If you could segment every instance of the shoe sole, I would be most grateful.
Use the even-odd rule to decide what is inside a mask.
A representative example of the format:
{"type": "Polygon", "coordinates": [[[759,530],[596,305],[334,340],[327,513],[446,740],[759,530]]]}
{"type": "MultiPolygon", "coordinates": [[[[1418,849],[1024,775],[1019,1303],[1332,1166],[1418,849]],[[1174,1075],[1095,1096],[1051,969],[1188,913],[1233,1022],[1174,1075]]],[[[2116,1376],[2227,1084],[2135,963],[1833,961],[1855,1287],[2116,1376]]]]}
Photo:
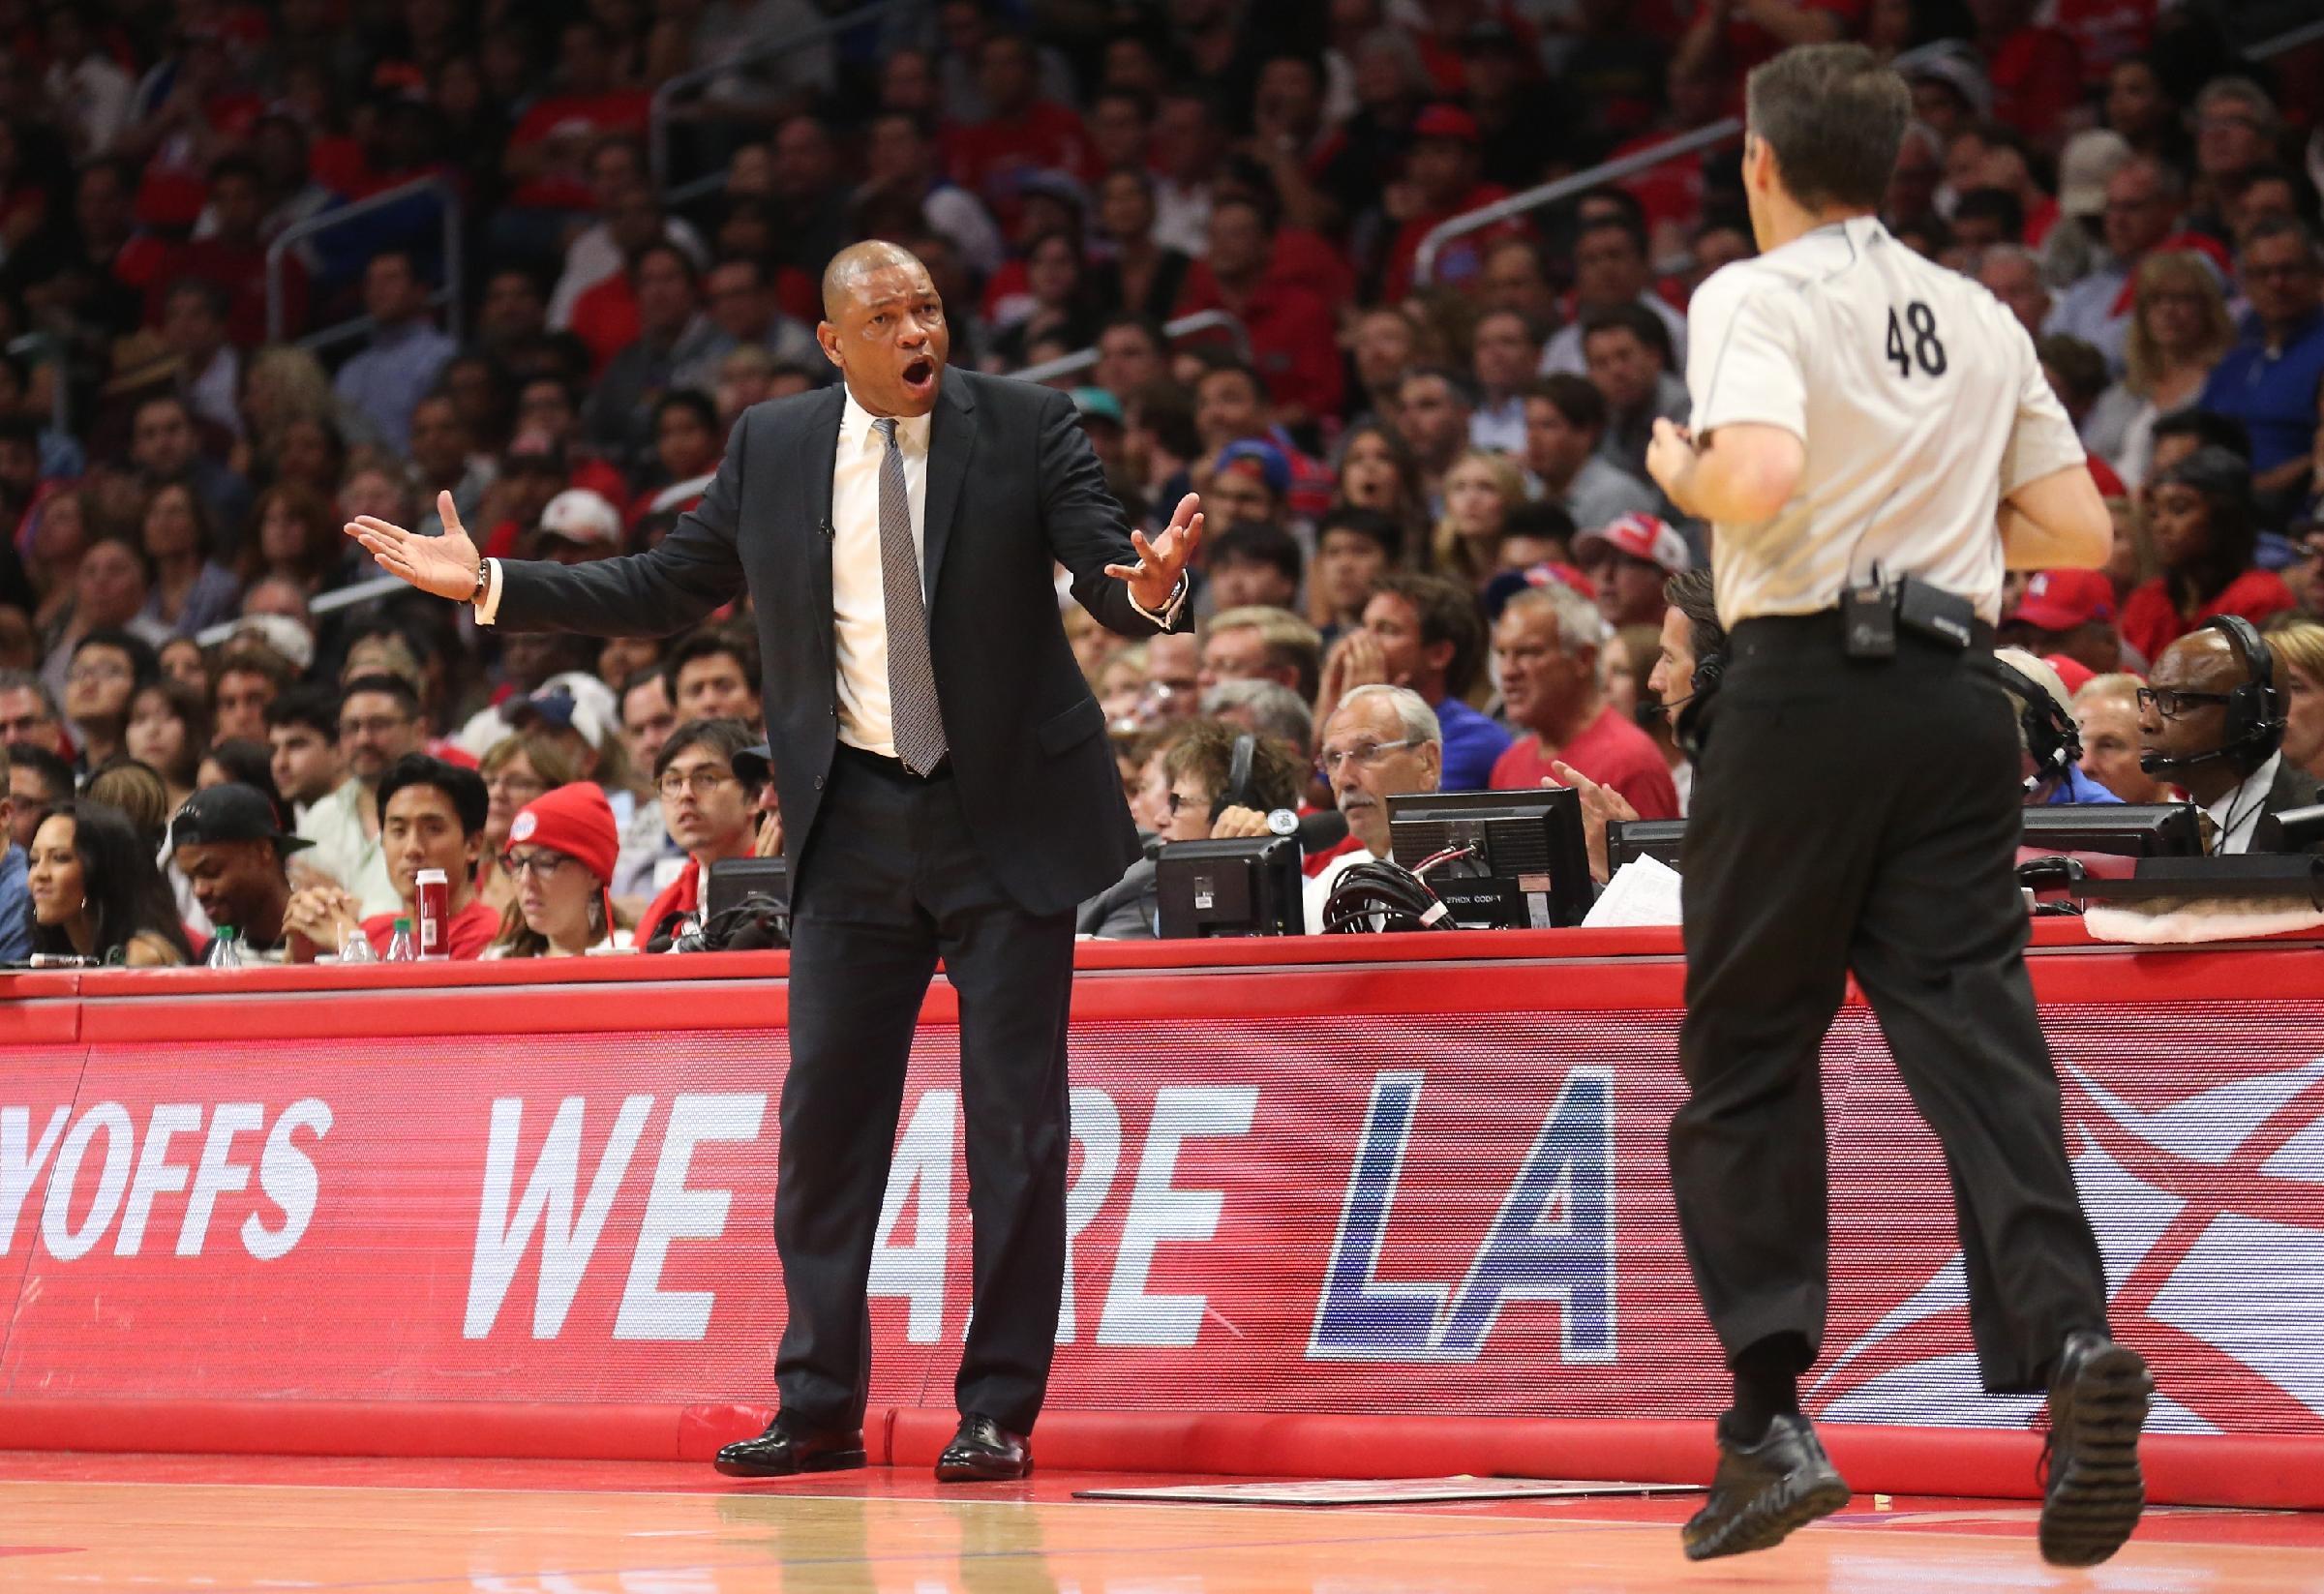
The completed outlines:
{"type": "Polygon", "coordinates": [[[2039,1522],[2039,1549],[2045,1562],[2066,1567],[2087,1567],[2106,1561],[2132,1535],[2146,1501],[2137,1447],[2155,1386],[2145,1363],[2128,1348],[2112,1344],[2093,1357],[2076,1374],[2067,1393],[2063,1431],[2055,1442],[2070,1459],[2046,1492],[2039,1522]]]}
{"type": "Polygon", "coordinates": [[[941,1483],[971,1483],[1015,1481],[1030,1478],[1034,1469],[1029,1457],[1021,1468],[988,1469],[982,1464],[973,1462],[938,1463],[935,1470],[936,1480],[941,1483]]]}
{"type": "Polygon", "coordinates": [[[1849,1505],[1854,1495],[1847,1485],[1836,1473],[1826,1470],[1795,1489],[1780,1485],[1773,1498],[1756,1500],[1734,1518],[1699,1537],[1683,1536],[1684,1553],[1689,1560],[1698,1561],[1774,1549],[1796,1531],[1849,1505]]]}
{"type": "Polygon", "coordinates": [[[715,1472],[728,1477],[755,1479],[788,1477],[830,1471],[861,1469],[867,1466],[867,1451],[859,1449],[825,1453],[788,1467],[772,1468],[747,1462],[730,1461],[722,1458],[713,1460],[715,1472]]]}

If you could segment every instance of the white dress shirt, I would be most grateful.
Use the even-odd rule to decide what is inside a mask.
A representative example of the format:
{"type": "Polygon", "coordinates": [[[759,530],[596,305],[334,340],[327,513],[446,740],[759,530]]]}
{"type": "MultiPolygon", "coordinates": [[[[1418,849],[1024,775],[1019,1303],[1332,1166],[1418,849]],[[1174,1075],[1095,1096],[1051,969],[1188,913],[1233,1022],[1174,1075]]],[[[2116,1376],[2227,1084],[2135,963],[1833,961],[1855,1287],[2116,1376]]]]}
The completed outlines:
{"type": "MultiPolygon", "coordinates": [[[[886,605],[881,551],[880,474],[888,445],[851,391],[845,397],[832,480],[831,522],[831,582],[840,740],[885,757],[895,757],[890,710],[886,605]]],[[[931,418],[898,418],[895,428],[910,510],[916,567],[924,571],[926,484],[931,418]]]]}
{"type": "Polygon", "coordinates": [[[2260,815],[2281,762],[2280,753],[2272,755],[2243,782],[2204,808],[2219,830],[2214,850],[2216,856],[2247,854],[2250,849],[2260,815]]]}
{"type": "MultiPolygon", "coordinates": [[[[890,704],[885,588],[880,541],[879,478],[887,445],[868,413],[847,390],[834,463],[831,508],[831,583],[837,678],[838,736],[842,741],[885,757],[895,757],[890,704]]],[[[931,416],[898,417],[895,430],[905,476],[917,567],[922,572],[922,599],[925,606],[925,512],[931,416]]],[[[473,605],[477,624],[494,625],[501,593],[501,561],[484,559],[484,589],[473,605]]],[[[1163,610],[1152,611],[1131,594],[1132,608],[1162,631],[1174,623],[1190,587],[1182,573],[1163,610]]]]}

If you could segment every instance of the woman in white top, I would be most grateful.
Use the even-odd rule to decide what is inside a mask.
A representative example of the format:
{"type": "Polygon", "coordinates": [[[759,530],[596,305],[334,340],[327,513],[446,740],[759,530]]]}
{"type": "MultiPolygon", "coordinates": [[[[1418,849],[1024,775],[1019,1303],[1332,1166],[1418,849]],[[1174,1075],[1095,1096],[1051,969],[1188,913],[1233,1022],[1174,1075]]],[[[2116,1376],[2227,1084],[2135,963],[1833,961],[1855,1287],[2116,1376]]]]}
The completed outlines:
{"type": "Polygon", "coordinates": [[[2081,425],[2082,436],[2091,451],[2108,460],[2130,492],[2138,492],[2148,472],[2153,428],[2159,418],[2195,406],[2213,369],[2236,339],[2214,270],[2191,251],[2153,255],[2142,263],[2135,278],[2133,312],[2126,342],[2127,376],[2102,394],[2081,425]]]}
{"type": "Polygon", "coordinates": [[[619,848],[619,830],[604,794],[593,782],[575,782],[545,793],[519,811],[511,825],[502,862],[516,889],[498,936],[484,955],[488,958],[580,955],[628,947],[629,935],[615,924],[609,888],[619,848]]]}

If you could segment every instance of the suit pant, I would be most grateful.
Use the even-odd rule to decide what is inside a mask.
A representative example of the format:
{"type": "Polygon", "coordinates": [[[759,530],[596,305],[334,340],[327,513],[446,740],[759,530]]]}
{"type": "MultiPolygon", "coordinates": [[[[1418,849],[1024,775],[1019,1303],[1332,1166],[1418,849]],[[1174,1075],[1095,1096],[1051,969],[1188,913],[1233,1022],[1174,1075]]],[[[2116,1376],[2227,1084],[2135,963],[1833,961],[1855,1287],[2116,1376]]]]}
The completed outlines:
{"type": "Polygon", "coordinates": [[[789,1308],[775,1369],[784,1413],[819,1428],[858,1427],[866,1409],[871,1358],[866,1283],[920,1006],[940,955],[960,1005],[961,1086],[973,1240],[973,1308],[955,1389],[960,1408],[1029,1432],[1042,1402],[1059,1315],[1065,1263],[1069,1109],[1066,1045],[1072,943],[1071,913],[1038,917],[1016,906],[997,883],[969,831],[951,779],[923,780],[841,745],[793,887],[791,1068],[782,1092],[775,1234],[789,1308]]]}
{"type": "Polygon", "coordinates": [[[2036,1391],[2067,1332],[2105,1327],[2105,1278],[2064,1147],[2060,1094],[2024,965],[2028,919],[2012,867],[2021,828],[2021,762],[2014,718],[1985,650],[1957,651],[1904,632],[1891,661],[1845,659],[1836,614],[1742,622],[1722,685],[1709,706],[1681,867],[1687,977],[1680,1063],[1691,1092],[1668,1131],[1675,1201],[1699,1292],[1731,1362],[1761,1341],[1779,1340],[1803,1371],[1820,1352],[1827,1296],[1826,1155],[1819,1050],[1853,972],[1874,1010],[1913,1101],[1944,1146],[1965,1261],[1972,1337],[1988,1390],[2036,1391]]]}

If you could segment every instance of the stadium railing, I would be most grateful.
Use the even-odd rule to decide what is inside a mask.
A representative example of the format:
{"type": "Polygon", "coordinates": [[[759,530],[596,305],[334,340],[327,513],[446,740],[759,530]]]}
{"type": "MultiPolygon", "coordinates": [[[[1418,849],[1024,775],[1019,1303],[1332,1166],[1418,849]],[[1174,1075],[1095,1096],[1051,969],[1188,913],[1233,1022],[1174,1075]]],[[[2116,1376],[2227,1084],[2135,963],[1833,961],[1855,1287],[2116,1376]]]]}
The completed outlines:
{"type": "MultiPolygon", "coordinates": [[[[1512,220],[1602,185],[1645,171],[1701,150],[1715,147],[1741,135],[1741,120],[1729,117],[1562,178],[1556,179],[1448,219],[1425,235],[1415,255],[1414,283],[1422,288],[1433,284],[1435,264],[1445,246],[1454,240],[1512,220]]],[[[2245,61],[2264,61],[2324,39],[2324,19],[2295,26],[2241,48],[2245,61]]]]}
{"type": "Polygon", "coordinates": [[[649,111],[648,149],[650,175],[666,205],[674,209],[720,188],[724,173],[713,172],[675,185],[670,174],[669,128],[675,105],[711,82],[908,10],[925,12],[932,10],[932,0],[871,0],[817,23],[767,40],[725,61],[674,75],[655,87],[649,111]]]}
{"type": "MultiPolygon", "coordinates": [[[[1162,329],[1167,340],[1176,341],[1204,331],[1224,330],[1231,334],[1239,351],[1249,357],[1248,338],[1240,319],[1222,309],[1200,312],[1166,322],[1162,329]]],[[[1009,374],[1021,379],[1041,382],[1087,369],[1095,364],[1099,356],[1094,345],[1065,355],[1009,374]]]]}
{"type": "Polygon", "coordinates": [[[1731,116],[1690,132],[1452,217],[1427,233],[1416,250],[1413,274],[1416,287],[1428,287],[1434,281],[1435,264],[1447,243],[1614,181],[1659,166],[1696,152],[1720,145],[1741,135],[1742,122],[1731,116]]]}
{"type": "MultiPolygon", "coordinates": [[[[456,340],[460,337],[464,258],[460,195],[445,178],[430,176],[407,182],[290,225],[269,244],[265,263],[267,342],[281,344],[289,332],[284,284],[284,263],[294,247],[313,238],[361,223],[430,194],[436,196],[440,235],[442,286],[431,294],[430,303],[445,310],[445,331],[456,340]]],[[[313,349],[329,346],[369,335],[375,323],[365,315],[298,337],[299,346],[313,349]]]]}

